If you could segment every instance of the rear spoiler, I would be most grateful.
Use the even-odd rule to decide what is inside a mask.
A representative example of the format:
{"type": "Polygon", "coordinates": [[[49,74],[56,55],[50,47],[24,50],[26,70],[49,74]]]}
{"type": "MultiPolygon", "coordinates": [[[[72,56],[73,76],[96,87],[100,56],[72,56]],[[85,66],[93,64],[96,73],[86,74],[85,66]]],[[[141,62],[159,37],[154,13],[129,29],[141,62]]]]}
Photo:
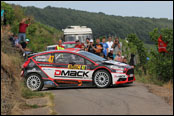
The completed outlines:
{"type": "Polygon", "coordinates": [[[38,53],[31,53],[33,54],[29,54],[27,57],[27,59],[37,54],[38,53]]]}

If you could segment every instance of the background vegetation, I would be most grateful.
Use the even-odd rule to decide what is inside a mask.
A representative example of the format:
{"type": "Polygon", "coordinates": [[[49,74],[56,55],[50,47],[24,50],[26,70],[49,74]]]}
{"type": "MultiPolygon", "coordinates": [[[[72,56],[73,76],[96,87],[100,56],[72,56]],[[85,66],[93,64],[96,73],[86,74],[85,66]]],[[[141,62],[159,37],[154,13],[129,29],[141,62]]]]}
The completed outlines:
{"type": "Polygon", "coordinates": [[[173,20],[164,19],[164,18],[159,19],[151,18],[131,17],[113,16],[115,15],[107,15],[101,12],[97,13],[75,10],[74,9],[58,8],[57,8],[49,6],[42,9],[34,7],[23,7],[25,10],[25,14],[34,16],[36,20],[42,23],[56,28],[60,30],[65,28],[70,25],[84,25],[89,27],[93,29],[94,38],[102,36],[110,36],[108,35],[117,36],[123,38],[127,37],[128,34],[133,33],[137,35],[142,41],[146,43],[151,44],[154,42],[150,40],[149,32],[153,31],[154,28],[160,28],[158,29],[165,28],[173,28],[173,20]]]}

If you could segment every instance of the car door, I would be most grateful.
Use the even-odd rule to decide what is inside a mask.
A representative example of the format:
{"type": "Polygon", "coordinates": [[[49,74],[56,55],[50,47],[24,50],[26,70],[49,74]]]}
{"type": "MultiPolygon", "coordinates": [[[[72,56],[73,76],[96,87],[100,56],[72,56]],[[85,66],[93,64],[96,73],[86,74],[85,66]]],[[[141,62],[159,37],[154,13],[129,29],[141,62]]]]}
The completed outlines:
{"type": "Polygon", "coordinates": [[[55,61],[56,67],[54,75],[54,79],[56,80],[56,84],[57,83],[61,86],[80,86],[84,85],[84,83],[92,82],[92,72],[89,67],[86,63],[87,63],[86,59],[76,54],[70,53],[55,53],[55,61]]]}

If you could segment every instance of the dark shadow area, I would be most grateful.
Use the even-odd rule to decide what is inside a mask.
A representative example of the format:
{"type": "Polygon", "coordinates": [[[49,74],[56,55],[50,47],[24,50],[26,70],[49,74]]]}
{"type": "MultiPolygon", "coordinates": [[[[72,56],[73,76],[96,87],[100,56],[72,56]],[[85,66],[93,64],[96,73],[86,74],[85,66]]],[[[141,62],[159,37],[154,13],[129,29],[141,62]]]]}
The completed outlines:
{"type": "Polygon", "coordinates": [[[50,88],[43,88],[42,92],[43,91],[47,91],[60,90],[66,90],[79,89],[100,89],[100,90],[104,89],[108,89],[119,88],[123,88],[135,86],[135,84],[122,84],[120,85],[114,85],[107,88],[98,88],[94,86],[90,87],[58,87],[52,88],[54,87],[50,88]]]}

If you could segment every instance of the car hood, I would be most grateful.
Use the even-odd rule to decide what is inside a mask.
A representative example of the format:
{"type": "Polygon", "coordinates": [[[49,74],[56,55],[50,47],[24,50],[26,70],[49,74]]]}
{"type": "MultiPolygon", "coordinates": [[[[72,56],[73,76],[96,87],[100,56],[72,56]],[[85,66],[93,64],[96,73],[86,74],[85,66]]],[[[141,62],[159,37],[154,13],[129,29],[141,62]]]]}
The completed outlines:
{"type": "Polygon", "coordinates": [[[127,64],[116,61],[112,60],[106,60],[108,61],[103,61],[104,64],[113,65],[120,67],[127,68],[131,68],[131,66],[127,64]]]}

